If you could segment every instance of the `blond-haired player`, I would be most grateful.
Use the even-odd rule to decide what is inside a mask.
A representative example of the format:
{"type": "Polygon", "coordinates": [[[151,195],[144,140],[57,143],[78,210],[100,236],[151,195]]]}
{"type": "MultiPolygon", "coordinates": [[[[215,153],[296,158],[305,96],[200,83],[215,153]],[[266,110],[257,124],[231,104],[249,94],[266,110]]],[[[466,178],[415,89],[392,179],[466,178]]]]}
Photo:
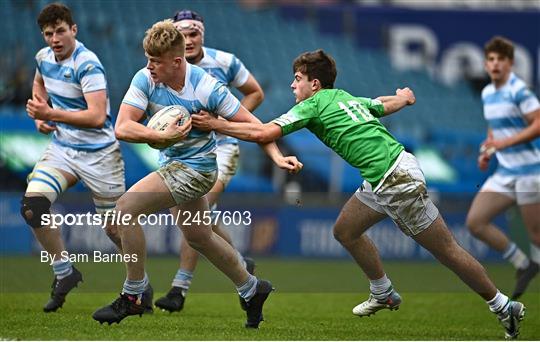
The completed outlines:
{"type": "MultiPolygon", "coordinates": [[[[201,69],[186,62],[184,35],[173,26],[171,19],[155,23],[146,33],[143,45],[148,62],[146,67],[136,73],[121,105],[115,129],[118,138],[129,142],[150,143],[160,146],[160,168],[146,176],[129,189],[117,202],[116,210],[129,219],[129,223],[119,227],[124,254],[137,255],[137,260],[126,263],[127,275],[121,294],[113,303],[97,310],[92,317],[100,322],[118,322],[130,315],[142,314],[143,309],[144,289],[148,281],[144,266],[146,257],[144,234],[138,222],[138,216],[169,208],[174,217],[180,212],[190,212],[204,217],[209,209],[205,195],[213,186],[217,177],[217,167],[215,157],[215,139],[213,134],[191,128],[191,118],[181,125],[170,125],[163,131],[155,131],[138,122],[146,115],[151,116],[165,106],[174,105],[183,106],[190,114],[203,110],[214,113],[229,120],[253,122],[259,122],[225,87],[201,69]]],[[[246,327],[257,328],[262,318],[263,304],[272,290],[272,283],[249,274],[240,262],[234,249],[213,231],[207,222],[193,220],[190,225],[181,225],[181,229],[190,246],[202,254],[234,283],[240,296],[245,301],[247,317],[246,327]]],[[[283,157],[275,144],[265,144],[264,149],[278,166],[293,172],[298,171],[302,165],[293,157],[283,157]]]]}
{"type": "MultiPolygon", "coordinates": [[[[254,111],[262,101],[264,97],[263,91],[257,81],[240,60],[234,54],[203,46],[205,33],[204,19],[196,12],[189,10],[177,11],[173,19],[174,24],[184,35],[186,42],[186,59],[189,63],[199,66],[212,76],[227,86],[237,88],[244,96],[240,102],[250,112],[254,111]]],[[[192,281],[199,257],[199,253],[189,246],[186,239],[182,239],[180,246],[180,260],[179,267],[172,282],[172,287],[165,296],[156,300],[155,305],[160,308],[172,312],[182,310],[186,296],[192,281]]],[[[237,139],[217,133],[216,138],[216,158],[218,170],[218,179],[206,196],[213,213],[217,207],[217,200],[235,174],[238,167],[240,152],[237,139]]],[[[241,261],[246,267],[249,273],[253,274],[255,266],[254,260],[237,253],[241,261]]],[[[215,232],[232,245],[231,236],[217,224],[212,227],[215,232]]]]}

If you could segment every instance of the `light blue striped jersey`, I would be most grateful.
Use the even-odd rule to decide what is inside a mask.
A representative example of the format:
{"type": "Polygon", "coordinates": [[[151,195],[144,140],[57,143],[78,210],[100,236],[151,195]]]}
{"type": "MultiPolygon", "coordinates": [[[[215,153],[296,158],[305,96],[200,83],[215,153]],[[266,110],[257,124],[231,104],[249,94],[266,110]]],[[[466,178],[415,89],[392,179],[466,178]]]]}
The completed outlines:
{"type": "MultiPolygon", "coordinates": [[[[243,86],[246,82],[250,73],[241,61],[234,54],[211,48],[203,47],[204,56],[196,65],[204,69],[209,74],[227,86],[237,88],[243,86]]],[[[239,140],[216,132],[217,145],[228,144],[237,144],[239,140]]]]}
{"type": "MultiPolygon", "coordinates": [[[[225,86],[209,75],[202,69],[186,62],[186,71],[184,87],[178,92],[162,83],[154,83],[150,77],[150,73],[145,67],[136,73],[122,102],[143,110],[149,118],[164,107],[172,105],[180,105],[184,107],[192,114],[204,110],[228,118],[234,116],[240,107],[240,103],[225,86]]],[[[209,172],[217,169],[215,152],[216,144],[214,132],[205,132],[192,128],[187,138],[171,146],[160,151],[160,158],[159,162],[162,166],[173,160],[181,161],[195,170],[202,172],[209,172]]]]}
{"type": "MultiPolygon", "coordinates": [[[[482,92],[482,98],[484,110],[484,116],[492,130],[494,139],[503,139],[517,134],[529,125],[523,116],[540,108],[540,104],[537,97],[527,88],[526,84],[513,73],[511,73],[507,82],[501,87],[496,89],[493,83],[486,86],[482,92]]],[[[516,145],[507,148],[496,152],[496,155],[499,165],[497,172],[506,175],[523,175],[540,174],[540,137],[529,142],[516,145]]]]}
{"type": "MultiPolygon", "coordinates": [[[[45,88],[54,108],[69,111],[80,111],[89,108],[83,94],[107,89],[105,71],[97,56],[77,40],[72,56],[58,63],[51,48],[47,47],[40,50],[36,55],[37,72],[43,77],[45,88]]],[[[113,144],[116,140],[110,115],[110,103],[107,97],[107,117],[103,128],[82,128],[60,122],[56,123],[57,130],[53,134],[53,142],[61,145],[80,150],[98,150],[113,144]]]]}

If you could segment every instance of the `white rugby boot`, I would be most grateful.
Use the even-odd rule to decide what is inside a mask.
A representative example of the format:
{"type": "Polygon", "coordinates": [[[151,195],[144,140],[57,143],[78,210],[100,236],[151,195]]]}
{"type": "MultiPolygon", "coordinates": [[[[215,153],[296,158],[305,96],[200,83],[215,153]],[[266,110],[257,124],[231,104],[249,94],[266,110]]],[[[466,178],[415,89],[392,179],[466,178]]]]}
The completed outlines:
{"type": "Polygon", "coordinates": [[[370,293],[368,300],[365,301],[353,308],[352,312],[356,315],[361,317],[365,316],[369,316],[376,313],[378,311],[384,309],[394,310],[398,310],[402,300],[400,296],[396,291],[392,289],[388,296],[382,300],[378,300],[370,293]]]}

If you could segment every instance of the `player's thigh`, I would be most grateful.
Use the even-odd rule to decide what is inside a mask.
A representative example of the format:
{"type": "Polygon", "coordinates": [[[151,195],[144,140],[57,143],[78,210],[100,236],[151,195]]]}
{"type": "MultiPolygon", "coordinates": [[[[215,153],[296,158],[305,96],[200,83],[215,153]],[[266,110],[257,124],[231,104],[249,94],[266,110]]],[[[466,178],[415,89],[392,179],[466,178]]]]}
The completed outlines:
{"type": "Polygon", "coordinates": [[[97,151],[81,151],[76,154],[71,162],[71,167],[76,170],[82,181],[91,192],[95,207],[97,213],[103,214],[115,208],[116,202],[125,191],[125,168],[120,149],[119,142],[113,144],[97,151]]]}
{"type": "Polygon", "coordinates": [[[204,213],[209,211],[208,203],[206,197],[202,196],[202,197],[188,201],[182,203],[170,208],[170,211],[173,217],[180,217],[178,224],[185,238],[190,244],[203,242],[210,238],[213,233],[210,224],[204,220],[204,213]]]}
{"type": "Polygon", "coordinates": [[[45,196],[51,199],[52,203],[57,196],[68,188],[74,185],[78,180],[76,173],[70,166],[70,157],[66,152],[66,148],[53,143],[50,143],[41,158],[36,164],[27,178],[28,184],[25,195],[27,197],[45,196]]]}
{"type": "Polygon", "coordinates": [[[537,175],[533,176],[520,177],[517,182],[516,187],[516,193],[517,201],[525,226],[527,229],[531,238],[535,244],[540,244],[540,176],[537,175]]]}
{"type": "Polygon", "coordinates": [[[491,176],[485,183],[480,191],[476,195],[472,203],[467,216],[467,221],[468,225],[472,225],[489,223],[492,219],[515,203],[513,185],[504,182],[503,179],[496,176],[491,176]]]}
{"type": "Polygon", "coordinates": [[[531,238],[535,244],[540,244],[540,203],[535,203],[533,204],[528,204],[520,205],[519,207],[522,217],[525,226],[528,231],[531,238]]]}
{"type": "Polygon", "coordinates": [[[457,243],[440,214],[430,226],[419,233],[413,236],[413,239],[437,257],[441,256],[445,256],[455,251],[458,247],[457,243]]]}
{"type": "Polygon", "coordinates": [[[214,205],[216,204],[218,199],[221,194],[225,190],[226,184],[225,184],[220,180],[218,175],[218,178],[216,182],[210,191],[206,195],[210,206],[213,210],[218,208],[214,205]]]}
{"type": "Polygon", "coordinates": [[[177,204],[161,176],[157,172],[153,172],[137,182],[127,192],[123,194],[117,202],[116,209],[123,214],[137,215],[154,213],[162,209],[169,208],[177,204]]]}
{"type": "Polygon", "coordinates": [[[342,209],[334,226],[334,236],[340,241],[354,240],[358,238],[369,228],[381,220],[387,216],[381,209],[377,210],[374,208],[377,208],[375,203],[370,201],[369,194],[361,194],[361,192],[356,192],[347,202],[342,209]]]}

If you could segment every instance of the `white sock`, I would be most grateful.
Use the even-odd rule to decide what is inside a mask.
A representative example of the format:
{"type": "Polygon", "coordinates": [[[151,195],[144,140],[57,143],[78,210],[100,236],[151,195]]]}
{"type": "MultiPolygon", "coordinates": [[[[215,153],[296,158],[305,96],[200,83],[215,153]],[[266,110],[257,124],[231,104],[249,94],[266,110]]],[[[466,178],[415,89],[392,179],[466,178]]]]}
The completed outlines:
{"type": "Polygon", "coordinates": [[[540,246],[537,246],[531,243],[530,246],[530,260],[538,264],[540,264],[540,246]]]}
{"type": "Polygon", "coordinates": [[[489,306],[491,312],[498,314],[502,312],[505,312],[508,308],[510,301],[508,297],[497,290],[497,293],[494,298],[486,302],[489,306]]]}
{"type": "Polygon", "coordinates": [[[513,242],[511,242],[503,254],[503,258],[513,264],[516,269],[526,269],[529,265],[529,259],[523,251],[513,242]]]}
{"type": "Polygon", "coordinates": [[[174,279],[173,280],[171,285],[174,287],[178,287],[182,288],[182,294],[184,297],[186,293],[189,289],[194,275],[193,272],[186,270],[182,269],[178,269],[174,279]]]}
{"type": "Polygon", "coordinates": [[[252,275],[249,275],[249,277],[246,282],[236,287],[239,295],[245,300],[248,301],[256,294],[257,284],[258,281],[256,277],[252,275]]]}
{"type": "Polygon", "coordinates": [[[385,299],[388,295],[389,290],[391,289],[392,285],[391,281],[387,278],[386,273],[382,278],[374,280],[370,280],[370,291],[376,299],[381,299],[379,300],[385,299]]]}

